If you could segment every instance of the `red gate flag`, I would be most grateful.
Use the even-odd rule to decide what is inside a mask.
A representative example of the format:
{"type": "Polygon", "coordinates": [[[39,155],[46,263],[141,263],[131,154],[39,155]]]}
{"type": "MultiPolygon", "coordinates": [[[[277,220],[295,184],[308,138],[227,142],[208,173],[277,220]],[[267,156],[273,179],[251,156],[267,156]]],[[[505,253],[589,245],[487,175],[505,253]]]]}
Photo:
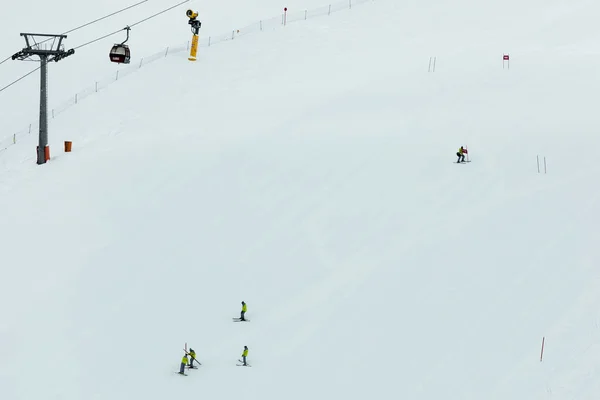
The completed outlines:
{"type": "Polygon", "coordinates": [[[503,60],[509,60],[509,55],[504,55],[503,58],[503,60]]]}

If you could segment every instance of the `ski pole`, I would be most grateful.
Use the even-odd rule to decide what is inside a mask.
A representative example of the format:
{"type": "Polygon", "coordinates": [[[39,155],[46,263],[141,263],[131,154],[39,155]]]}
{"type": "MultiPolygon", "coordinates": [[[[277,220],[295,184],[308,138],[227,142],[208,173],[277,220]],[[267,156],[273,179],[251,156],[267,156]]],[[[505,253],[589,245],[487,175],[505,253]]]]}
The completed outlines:
{"type": "Polygon", "coordinates": [[[186,354],[188,355],[200,365],[203,365],[196,359],[194,358],[196,357],[192,357],[190,353],[188,353],[186,349],[183,349],[186,354]]]}

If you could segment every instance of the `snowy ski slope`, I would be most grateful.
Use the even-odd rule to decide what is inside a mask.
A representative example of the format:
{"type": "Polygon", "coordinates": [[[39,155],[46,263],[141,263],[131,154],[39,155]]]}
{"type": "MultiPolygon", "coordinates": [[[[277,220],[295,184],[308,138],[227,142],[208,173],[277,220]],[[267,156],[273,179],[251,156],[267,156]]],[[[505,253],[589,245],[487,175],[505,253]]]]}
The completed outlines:
{"type": "MultiPolygon", "coordinates": [[[[163,399],[167,398],[272,399],[598,399],[600,346],[598,214],[600,192],[596,184],[600,120],[594,100],[599,89],[596,17],[599,6],[591,1],[430,2],[377,0],[351,10],[246,37],[202,51],[194,64],[182,52],[151,64],[66,111],[50,122],[51,162],[35,166],[35,138],[16,144],[0,155],[1,264],[0,297],[0,399],[163,399]],[[203,365],[185,377],[176,375],[185,342],[195,349],[203,365]],[[457,147],[467,144],[472,163],[453,164],[457,147]],[[235,366],[245,344],[249,347],[250,369],[235,366]],[[250,323],[231,323],[246,300],[250,323]],[[547,160],[547,173],[537,171],[536,156],[547,160]],[[73,153],[62,153],[63,140],[73,140],[73,153]],[[502,68],[502,53],[510,53],[510,70],[502,68]],[[428,72],[429,57],[436,57],[436,72],[428,72]],[[546,339],[542,363],[540,357],[542,337],[546,339]]],[[[72,7],[73,15],[103,15],[124,5],[115,1],[84,4],[64,0],[27,6],[11,3],[3,30],[18,34],[28,22],[45,31],[78,25],[56,9],[72,7]]],[[[116,66],[107,63],[111,40],[51,68],[52,98],[65,98],[116,66]]],[[[323,2],[262,0],[257,6],[245,2],[194,4],[219,33],[229,24],[246,24],[278,12],[283,6],[316,7],[323,2]]],[[[183,8],[148,26],[139,49],[151,53],[170,41],[187,40],[183,8]]],[[[0,94],[6,130],[28,105],[35,116],[37,77],[0,94]]],[[[2,64],[0,76],[27,71],[2,64]]],[[[170,3],[148,2],[157,11],[170,3]]],[[[4,54],[16,46],[2,42],[4,54]]]]}

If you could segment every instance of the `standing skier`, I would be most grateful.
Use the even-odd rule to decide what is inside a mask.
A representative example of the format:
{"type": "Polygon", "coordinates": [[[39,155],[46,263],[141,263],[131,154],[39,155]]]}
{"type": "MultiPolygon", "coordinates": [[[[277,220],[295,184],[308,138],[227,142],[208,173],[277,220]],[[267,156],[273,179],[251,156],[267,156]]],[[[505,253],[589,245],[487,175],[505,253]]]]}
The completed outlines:
{"type": "Polygon", "coordinates": [[[242,306],[241,315],[240,320],[242,321],[246,321],[245,318],[245,314],[247,311],[247,307],[245,302],[243,301],[241,302],[242,306]]]}
{"type": "Polygon", "coordinates": [[[184,374],[185,368],[188,363],[188,357],[186,353],[183,357],[181,362],[179,374],[184,374]]]}
{"type": "Polygon", "coordinates": [[[461,146],[456,154],[457,154],[458,158],[457,163],[465,162],[465,155],[463,154],[467,154],[467,150],[462,147],[464,146],[461,146]]]}
{"type": "MultiPolygon", "coordinates": [[[[196,368],[198,367],[194,367],[194,361],[198,361],[196,359],[196,354],[195,352],[191,347],[189,353],[191,359],[189,368],[196,368]]],[[[198,364],[200,364],[199,361],[198,364]]]]}
{"type": "Polygon", "coordinates": [[[247,366],[247,362],[246,361],[248,354],[248,347],[246,346],[244,346],[244,349],[242,355],[242,361],[244,366],[247,366]]]}

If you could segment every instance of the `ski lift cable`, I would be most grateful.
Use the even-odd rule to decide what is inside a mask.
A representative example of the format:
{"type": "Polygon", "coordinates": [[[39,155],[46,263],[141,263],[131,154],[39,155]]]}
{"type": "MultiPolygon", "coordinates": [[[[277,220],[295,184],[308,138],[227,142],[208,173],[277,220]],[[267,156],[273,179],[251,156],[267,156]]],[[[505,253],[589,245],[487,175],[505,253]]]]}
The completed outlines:
{"type": "MultiPolygon", "coordinates": [[[[89,22],[77,27],[67,31],[61,34],[67,34],[75,31],[98,22],[105,19],[120,13],[130,9],[146,2],[150,0],[143,0],[139,2],[129,6],[117,11],[111,13],[107,15],[89,22]]],[[[12,56],[10,56],[0,62],[0,65],[12,58],[12,56]]],[[[53,39],[47,39],[37,44],[43,43],[53,39]]]]}
{"type": "Polygon", "coordinates": [[[100,21],[132,8],[137,6],[148,1],[149,0],[144,0],[129,6],[120,10],[107,15],[103,17],[87,23],[75,28],[65,32],[62,34],[67,34],[82,28],[100,21]]]}
{"type": "Polygon", "coordinates": [[[0,65],[9,60],[12,58],[12,55],[8,57],[1,61],[0,60],[0,65]]]}
{"type": "MultiPolygon", "coordinates": [[[[116,34],[122,31],[127,29],[132,26],[138,25],[148,20],[166,12],[190,1],[191,0],[185,0],[181,2],[170,7],[151,16],[137,22],[127,27],[100,37],[91,41],[78,46],[73,49],[78,49],[108,37],[116,34]]],[[[33,73],[39,70],[41,66],[24,75],[0,89],[0,93],[33,73]]],[[[12,56],[4,60],[0,64],[12,58],[12,56]]]]}
{"type": "Polygon", "coordinates": [[[73,48],[75,50],[83,47],[116,34],[122,31],[145,22],[150,19],[162,14],[190,1],[191,0],[184,0],[172,6],[157,13],[132,24],[124,28],[114,32],[108,34],[80,45],[73,48]]]}
{"type": "Polygon", "coordinates": [[[121,31],[125,29],[121,29],[117,31],[116,31],[90,41],[78,46],[73,48],[75,50],[83,47],[88,45],[106,38],[121,32],[121,31]]]}
{"type": "Polygon", "coordinates": [[[184,0],[179,3],[174,5],[155,14],[139,21],[129,26],[132,27],[136,25],[140,24],[150,19],[167,12],[177,7],[190,1],[191,0],[184,0]]]}
{"type": "Polygon", "coordinates": [[[0,87],[0,92],[1,92],[20,81],[30,75],[37,71],[42,67],[40,66],[33,70],[17,79],[9,84],[1,88],[0,87]]]}

